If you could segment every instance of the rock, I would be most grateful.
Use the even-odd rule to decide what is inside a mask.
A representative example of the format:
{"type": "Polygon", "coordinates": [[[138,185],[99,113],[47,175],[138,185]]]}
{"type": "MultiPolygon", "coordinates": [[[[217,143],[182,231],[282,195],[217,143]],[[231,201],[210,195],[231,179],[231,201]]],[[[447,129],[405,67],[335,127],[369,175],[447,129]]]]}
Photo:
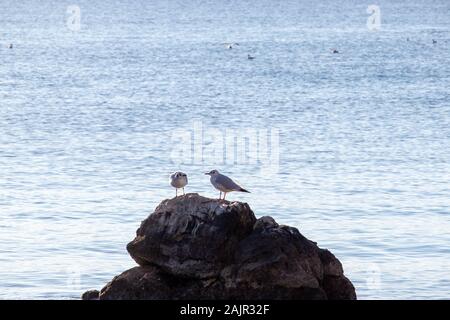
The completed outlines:
{"type": "Polygon", "coordinates": [[[85,292],[84,292],[81,297],[82,300],[98,300],[100,292],[97,290],[90,290],[85,292]]]}
{"type": "Polygon", "coordinates": [[[127,245],[127,250],[136,262],[141,266],[150,265],[157,265],[164,271],[170,274],[181,276],[201,278],[207,278],[218,276],[223,268],[232,262],[233,254],[241,240],[248,236],[252,231],[256,219],[248,204],[236,202],[223,204],[215,200],[202,197],[196,194],[187,194],[185,196],[163,201],[149,217],[143,221],[134,240],[127,245]]]}
{"type": "Polygon", "coordinates": [[[99,296],[100,300],[115,299],[356,299],[355,289],[350,281],[344,276],[342,265],[331,252],[320,248],[313,242],[304,237],[296,228],[278,225],[272,217],[263,217],[257,220],[247,203],[212,200],[193,193],[163,201],[149,217],[142,222],[135,239],[128,244],[127,250],[139,266],[126,271],[116,277],[101,290],[99,296]]]}

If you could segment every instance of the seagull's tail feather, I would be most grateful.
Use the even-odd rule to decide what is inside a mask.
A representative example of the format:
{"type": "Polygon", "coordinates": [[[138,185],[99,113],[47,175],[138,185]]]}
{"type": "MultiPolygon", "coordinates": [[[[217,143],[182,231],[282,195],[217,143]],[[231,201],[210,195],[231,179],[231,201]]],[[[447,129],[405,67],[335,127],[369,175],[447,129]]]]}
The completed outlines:
{"type": "Polygon", "coordinates": [[[241,188],[240,189],[239,191],[242,192],[250,193],[251,192],[245,189],[241,188]]]}

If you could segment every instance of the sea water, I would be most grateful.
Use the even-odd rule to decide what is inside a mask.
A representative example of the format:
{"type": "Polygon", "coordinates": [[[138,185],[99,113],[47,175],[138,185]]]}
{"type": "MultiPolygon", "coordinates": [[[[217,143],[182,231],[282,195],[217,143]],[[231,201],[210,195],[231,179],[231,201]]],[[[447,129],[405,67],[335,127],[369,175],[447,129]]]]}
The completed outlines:
{"type": "Polygon", "coordinates": [[[162,200],[176,195],[168,183],[168,174],[178,169],[187,173],[190,180],[186,190],[210,197],[219,197],[203,173],[216,168],[239,182],[251,194],[229,193],[227,199],[249,202],[257,217],[270,214],[280,223],[297,227],[303,235],[332,251],[341,262],[360,299],[449,299],[450,283],[450,2],[446,0],[420,1],[307,1],[303,0],[155,1],[0,1],[0,299],[77,299],[84,290],[101,288],[117,274],[136,265],[124,249],[141,223],[162,200]],[[225,43],[236,43],[230,50],[225,43]]]}

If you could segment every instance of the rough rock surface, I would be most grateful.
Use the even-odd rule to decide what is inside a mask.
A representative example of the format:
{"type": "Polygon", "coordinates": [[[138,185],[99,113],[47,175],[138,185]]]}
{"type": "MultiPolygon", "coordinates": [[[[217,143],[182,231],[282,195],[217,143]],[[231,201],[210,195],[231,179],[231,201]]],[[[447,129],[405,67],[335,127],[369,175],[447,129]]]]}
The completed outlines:
{"type": "Polygon", "coordinates": [[[98,300],[99,298],[99,291],[97,290],[90,290],[83,293],[81,298],[83,299],[81,300],[98,300]]]}
{"type": "Polygon", "coordinates": [[[250,234],[256,219],[248,204],[236,202],[231,204],[223,205],[217,201],[192,194],[182,197],[163,201],[149,217],[143,221],[134,240],[127,245],[127,250],[136,262],[142,266],[151,264],[159,266],[163,271],[174,275],[199,278],[210,278],[219,275],[222,269],[231,263],[236,249],[240,241],[250,234]]]}
{"type": "Polygon", "coordinates": [[[313,242],[302,236],[296,228],[279,225],[270,217],[256,218],[247,203],[220,201],[193,194],[187,195],[163,201],[149,217],[143,221],[137,232],[136,238],[127,245],[127,250],[139,266],[128,270],[117,276],[100,291],[99,299],[352,299],[356,299],[355,289],[350,281],[344,276],[342,265],[331,252],[320,248],[313,242]]]}

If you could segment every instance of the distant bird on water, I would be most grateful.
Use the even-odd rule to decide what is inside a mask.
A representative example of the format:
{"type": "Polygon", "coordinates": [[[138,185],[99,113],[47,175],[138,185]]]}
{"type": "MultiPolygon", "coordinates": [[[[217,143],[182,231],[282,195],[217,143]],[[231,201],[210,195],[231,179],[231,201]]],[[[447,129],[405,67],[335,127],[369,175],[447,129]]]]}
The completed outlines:
{"type": "Polygon", "coordinates": [[[176,187],[176,197],[178,196],[177,192],[180,187],[183,191],[183,195],[185,194],[184,192],[184,188],[188,183],[187,175],[185,173],[179,171],[172,173],[170,176],[170,183],[175,189],[176,187]]]}
{"type": "Polygon", "coordinates": [[[8,45],[8,48],[11,49],[13,48],[13,44],[12,43],[8,45]]]}
{"type": "Polygon", "coordinates": [[[336,49],[332,49],[332,53],[335,54],[339,54],[339,51],[336,49]]]}
{"type": "Polygon", "coordinates": [[[432,38],[432,43],[435,44],[437,44],[437,40],[433,39],[432,38]]]}
{"type": "Polygon", "coordinates": [[[213,186],[218,190],[220,191],[219,199],[220,201],[222,193],[223,191],[224,195],[223,200],[225,200],[226,194],[229,192],[236,191],[250,193],[250,192],[244,189],[228,177],[222,174],[220,174],[218,170],[213,170],[204,174],[206,175],[210,175],[210,181],[213,186]]]}
{"type": "Polygon", "coordinates": [[[232,48],[233,50],[233,46],[239,46],[239,43],[225,43],[227,49],[231,50],[232,48]]]}
{"type": "Polygon", "coordinates": [[[249,54],[247,56],[248,60],[252,60],[256,58],[254,57],[249,54]]]}

